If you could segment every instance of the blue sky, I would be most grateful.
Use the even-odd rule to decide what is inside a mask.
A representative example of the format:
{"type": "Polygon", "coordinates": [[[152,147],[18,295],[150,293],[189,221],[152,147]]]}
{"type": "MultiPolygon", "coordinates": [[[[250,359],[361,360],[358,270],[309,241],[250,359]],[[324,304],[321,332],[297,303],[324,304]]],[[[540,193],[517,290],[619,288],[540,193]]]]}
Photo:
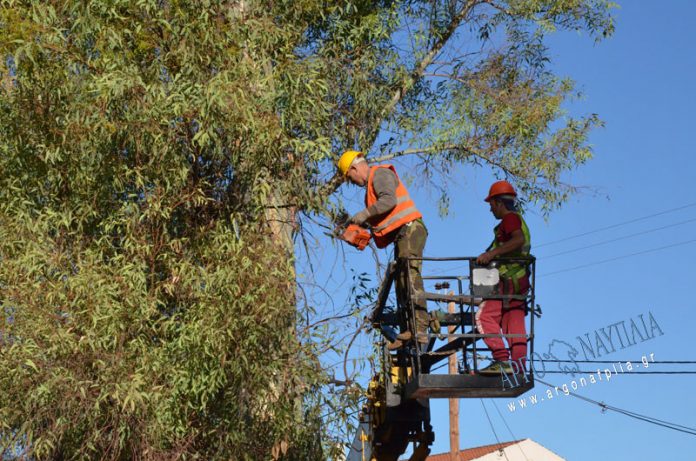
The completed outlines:
{"type": "MultiPolygon", "coordinates": [[[[538,258],[537,300],[543,307],[544,316],[537,324],[536,350],[545,350],[554,339],[577,343],[576,337],[651,312],[665,334],[602,357],[607,360],[637,360],[652,353],[656,360],[696,360],[692,338],[696,315],[696,303],[693,293],[696,259],[696,241],[572,271],[566,269],[696,239],[694,228],[696,217],[696,163],[692,130],[696,120],[696,29],[693,25],[696,3],[684,0],[664,2],[625,1],[615,13],[618,25],[614,37],[598,44],[578,33],[557,33],[550,37],[552,64],[558,74],[574,78],[585,97],[569,106],[572,113],[597,112],[607,125],[591,134],[596,158],[565,178],[572,184],[588,187],[545,220],[535,209],[527,210],[526,219],[532,233],[533,252],[538,258]],[[576,238],[567,237],[681,207],[685,208],[576,238]],[[551,257],[555,253],[583,248],[572,253],[551,257]],[[584,248],[614,238],[612,243],[584,248]]],[[[507,406],[511,399],[485,400],[500,441],[514,439],[493,405],[497,406],[516,438],[531,438],[569,460],[645,460],[685,458],[688,448],[696,448],[696,437],[652,425],[600,409],[576,398],[561,396],[511,413],[507,406]]],[[[433,196],[421,191],[413,191],[430,231],[426,252],[427,256],[476,255],[489,243],[495,222],[483,200],[492,179],[490,170],[464,168],[453,191],[450,217],[439,218],[433,196]]],[[[689,395],[696,382],[696,375],[661,375],[635,376],[621,375],[578,391],[582,395],[625,409],[695,428],[696,400],[689,395]]],[[[461,448],[496,443],[479,399],[461,399],[461,448]]],[[[331,256],[334,282],[337,286],[351,276],[343,269],[349,265],[374,274],[374,262],[370,256],[345,248],[345,254],[331,256]]],[[[433,453],[449,450],[447,400],[431,400],[432,418],[436,436],[433,453]]],[[[353,350],[354,357],[368,355],[373,337],[364,333],[353,350]]],[[[359,209],[360,190],[345,187],[343,193],[352,212],[359,209]]],[[[667,367],[652,364],[648,370],[696,370],[696,364],[667,367]]],[[[567,375],[547,375],[544,380],[560,385],[573,380],[567,375]]],[[[546,388],[539,384],[527,395],[542,395],[546,388]]]]}

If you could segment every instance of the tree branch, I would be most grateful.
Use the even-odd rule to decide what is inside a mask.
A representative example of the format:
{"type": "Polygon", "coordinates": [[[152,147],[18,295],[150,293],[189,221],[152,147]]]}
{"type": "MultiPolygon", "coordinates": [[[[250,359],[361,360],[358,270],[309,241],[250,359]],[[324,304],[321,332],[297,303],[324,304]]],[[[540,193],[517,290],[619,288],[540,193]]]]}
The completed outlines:
{"type": "MultiPolygon", "coordinates": [[[[406,78],[395,92],[390,100],[380,112],[379,116],[372,122],[372,129],[364,146],[372,146],[377,138],[382,122],[387,118],[404,96],[424,74],[426,69],[434,62],[437,56],[459,26],[473,8],[473,7],[485,0],[469,0],[458,14],[453,17],[452,20],[438,40],[435,41],[429,51],[406,78]]],[[[343,182],[343,178],[337,172],[329,181],[317,190],[318,197],[327,197],[334,193],[343,182]]],[[[372,161],[381,161],[378,159],[369,159],[372,161]]]]}
{"type": "Polygon", "coordinates": [[[472,157],[475,157],[483,161],[504,171],[508,174],[512,175],[514,174],[509,168],[493,159],[489,154],[477,151],[469,147],[453,144],[446,144],[439,146],[434,146],[419,148],[412,148],[394,152],[370,159],[371,162],[382,162],[409,155],[420,154],[431,154],[448,150],[454,150],[462,152],[472,157]]]}
{"type": "Polygon", "coordinates": [[[434,60],[459,26],[473,8],[483,0],[469,0],[458,14],[453,17],[450,23],[439,38],[435,41],[430,49],[409,75],[404,80],[400,86],[394,93],[391,99],[380,112],[379,116],[372,124],[372,130],[365,145],[372,146],[377,138],[381,124],[391,113],[404,96],[423,75],[428,66],[433,63],[434,60]]]}
{"type": "Polygon", "coordinates": [[[513,12],[512,11],[497,3],[491,0],[483,0],[483,2],[488,4],[492,7],[501,12],[508,15],[508,16],[512,16],[513,12]]]}
{"type": "Polygon", "coordinates": [[[348,355],[351,348],[355,340],[368,322],[368,318],[366,316],[360,326],[356,330],[351,339],[348,345],[344,354],[343,367],[344,377],[344,381],[350,383],[354,381],[348,376],[347,369],[348,355]]]}

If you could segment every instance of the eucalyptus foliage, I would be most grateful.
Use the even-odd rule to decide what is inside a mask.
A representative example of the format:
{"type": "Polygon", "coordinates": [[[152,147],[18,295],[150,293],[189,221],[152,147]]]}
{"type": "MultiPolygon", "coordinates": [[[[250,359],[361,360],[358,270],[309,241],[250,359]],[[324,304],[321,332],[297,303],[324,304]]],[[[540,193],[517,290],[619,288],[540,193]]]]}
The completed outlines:
{"type": "Polygon", "coordinates": [[[357,396],[353,387],[343,394],[327,386],[334,378],[320,367],[321,352],[335,345],[303,322],[297,306],[294,243],[299,215],[325,217],[332,214],[338,181],[333,165],[341,149],[359,147],[378,160],[416,154],[423,161],[421,173],[443,185],[447,177],[433,174],[459,164],[484,164],[516,183],[528,201],[536,201],[547,211],[559,206],[573,189],[562,182],[562,174],[592,157],[586,136],[601,121],[593,114],[576,119],[565,114],[562,104],[575,94],[573,83],[550,72],[544,36],[557,29],[583,30],[596,41],[612,32],[611,4],[604,0],[397,1],[341,0],[210,1],[146,0],[1,0],[0,9],[0,397],[0,457],[19,452],[34,459],[320,459],[341,454],[343,437],[333,429],[347,420],[357,396]]]}

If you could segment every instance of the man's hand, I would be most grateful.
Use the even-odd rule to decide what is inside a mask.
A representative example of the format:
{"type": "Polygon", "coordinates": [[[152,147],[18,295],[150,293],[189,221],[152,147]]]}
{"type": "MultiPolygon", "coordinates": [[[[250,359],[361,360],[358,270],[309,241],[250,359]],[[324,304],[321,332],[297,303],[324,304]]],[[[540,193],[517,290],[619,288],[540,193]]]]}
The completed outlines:
{"type": "Polygon", "coordinates": [[[357,225],[361,225],[368,219],[369,215],[367,209],[365,209],[357,213],[350,218],[349,223],[355,224],[357,225]]]}
{"type": "Polygon", "coordinates": [[[523,246],[525,241],[523,233],[520,229],[517,229],[512,232],[512,238],[494,249],[483,253],[479,255],[476,261],[479,265],[488,265],[492,259],[500,256],[504,256],[519,250],[523,246]]]}
{"type": "Polygon", "coordinates": [[[492,251],[488,251],[490,252],[485,252],[478,256],[476,260],[477,264],[485,266],[489,264],[490,262],[495,256],[492,251]]]}

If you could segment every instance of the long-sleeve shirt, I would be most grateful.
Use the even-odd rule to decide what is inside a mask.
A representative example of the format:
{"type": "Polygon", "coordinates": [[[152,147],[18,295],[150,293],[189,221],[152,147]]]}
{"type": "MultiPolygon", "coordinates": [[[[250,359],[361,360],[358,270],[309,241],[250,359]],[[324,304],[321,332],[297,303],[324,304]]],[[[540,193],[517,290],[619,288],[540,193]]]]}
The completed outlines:
{"type": "Polygon", "coordinates": [[[377,201],[371,206],[365,209],[369,218],[387,213],[393,209],[397,205],[396,194],[396,189],[398,185],[398,179],[392,170],[385,168],[379,168],[373,175],[372,185],[377,196],[377,201]]]}

